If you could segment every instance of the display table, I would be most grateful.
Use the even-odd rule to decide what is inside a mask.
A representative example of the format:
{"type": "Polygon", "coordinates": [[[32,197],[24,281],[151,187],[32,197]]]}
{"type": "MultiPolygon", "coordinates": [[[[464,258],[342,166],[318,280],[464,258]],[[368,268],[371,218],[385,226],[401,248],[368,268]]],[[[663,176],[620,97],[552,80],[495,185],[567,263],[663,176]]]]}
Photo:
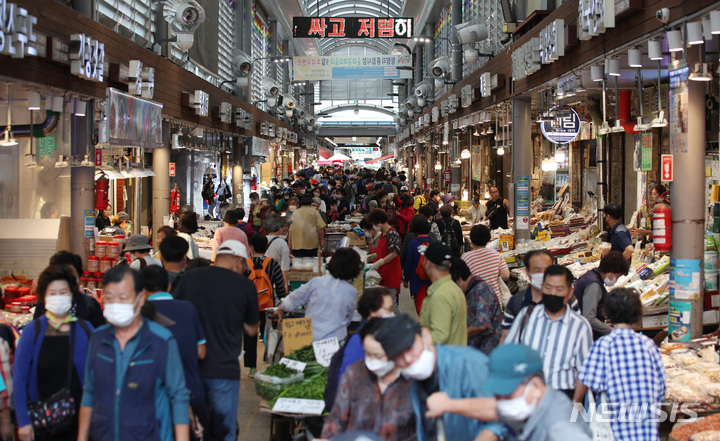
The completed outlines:
{"type": "Polygon", "coordinates": [[[270,431],[270,441],[292,441],[299,432],[307,430],[315,437],[319,438],[321,434],[324,417],[323,415],[293,414],[273,411],[266,400],[261,399],[260,404],[260,412],[270,414],[271,418],[270,431]]]}

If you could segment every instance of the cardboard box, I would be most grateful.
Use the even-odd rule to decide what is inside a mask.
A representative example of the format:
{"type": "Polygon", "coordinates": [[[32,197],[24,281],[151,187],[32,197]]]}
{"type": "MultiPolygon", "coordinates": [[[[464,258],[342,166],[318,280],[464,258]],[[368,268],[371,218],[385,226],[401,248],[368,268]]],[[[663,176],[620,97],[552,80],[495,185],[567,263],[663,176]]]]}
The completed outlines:
{"type": "Polygon", "coordinates": [[[366,248],[367,246],[366,239],[365,241],[365,236],[361,236],[356,233],[357,232],[351,231],[346,234],[346,236],[350,239],[349,246],[350,247],[356,246],[359,248],[366,248]]]}
{"type": "Polygon", "coordinates": [[[649,328],[664,327],[668,326],[668,314],[652,316],[646,316],[642,317],[642,328],[649,328]]]}

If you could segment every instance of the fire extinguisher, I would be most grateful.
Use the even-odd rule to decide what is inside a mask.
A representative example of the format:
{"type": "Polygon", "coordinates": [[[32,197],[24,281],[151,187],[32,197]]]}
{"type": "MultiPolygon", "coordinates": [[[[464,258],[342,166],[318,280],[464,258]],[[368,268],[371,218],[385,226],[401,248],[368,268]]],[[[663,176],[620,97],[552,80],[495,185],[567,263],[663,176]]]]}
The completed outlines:
{"type": "Polygon", "coordinates": [[[448,185],[451,183],[451,172],[450,168],[447,168],[445,171],[445,184],[448,185]]]}
{"type": "Polygon", "coordinates": [[[109,179],[105,173],[101,171],[101,176],[96,179],[95,184],[95,205],[97,210],[104,210],[108,208],[109,202],[109,179]]]}
{"type": "Polygon", "coordinates": [[[652,215],[653,245],[657,251],[670,251],[672,247],[672,230],[671,209],[669,205],[663,203],[659,203],[654,206],[652,215]]]}
{"type": "Polygon", "coordinates": [[[171,191],[170,200],[170,213],[179,213],[181,194],[179,189],[177,183],[176,183],[173,190],[171,191]]]}

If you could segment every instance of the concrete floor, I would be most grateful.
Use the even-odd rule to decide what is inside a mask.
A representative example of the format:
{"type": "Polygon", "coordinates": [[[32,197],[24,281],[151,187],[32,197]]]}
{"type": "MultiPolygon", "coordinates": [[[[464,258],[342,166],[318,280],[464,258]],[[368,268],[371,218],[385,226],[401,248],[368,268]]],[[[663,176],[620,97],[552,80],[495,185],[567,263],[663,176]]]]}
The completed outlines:
{"type": "MultiPolygon", "coordinates": [[[[246,375],[247,369],[243,368],[240,389],[240,395],[238,411],[238,441],[270,441],[271,418],[269,414],[260,412],[260,398],[255,394],[254,380],[246,375]]],[[[402,288],[400,296],[399,308],[401,312],[406,313],[417,319],[417,315],[415,311],[414,304],[407,289],[402,288]]],[[[264,352],[263,342],[259,339],[258,344],[258,370],[261,371],[268,365],[262,361],[262,355],[264,352]]]]}

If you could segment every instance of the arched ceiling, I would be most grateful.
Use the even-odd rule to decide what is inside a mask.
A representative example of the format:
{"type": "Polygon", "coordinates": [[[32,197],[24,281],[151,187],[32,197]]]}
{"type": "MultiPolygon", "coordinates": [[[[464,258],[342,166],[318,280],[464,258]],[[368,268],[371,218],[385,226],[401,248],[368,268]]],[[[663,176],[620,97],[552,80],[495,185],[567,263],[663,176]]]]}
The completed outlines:
{"type": "Polygon", "coordinates": [[[395,116],[396,114],[393,110],[384,108],[384,107],[368,104],[352,104],[342,104],[329,107],[325,108],[318,112],[317,116],[322,118],[321,114],[330,114],[338,112],[357,109],[371,111],[380,113],[385,114],[391,116],[395,116]]]}

